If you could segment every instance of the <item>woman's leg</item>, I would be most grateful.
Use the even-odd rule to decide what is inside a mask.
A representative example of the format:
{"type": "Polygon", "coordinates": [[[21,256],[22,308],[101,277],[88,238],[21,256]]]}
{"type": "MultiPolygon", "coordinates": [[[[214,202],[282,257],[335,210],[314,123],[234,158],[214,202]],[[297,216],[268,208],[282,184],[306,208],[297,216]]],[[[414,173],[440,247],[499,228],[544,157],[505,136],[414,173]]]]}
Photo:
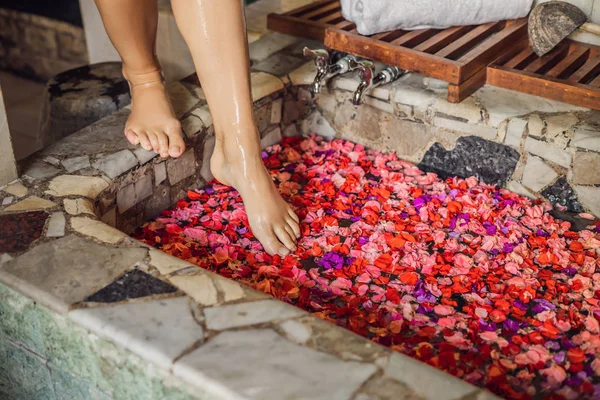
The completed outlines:
{"type": "Polygon", "coordinates": [[[216,146],[211,161],[211,170],[218,180],[237,189],[242,196],[253,232],[268,253],[285,255],[296,248],[296,240],[299,236],[298,218],[277,191],[262,161],[259,134],[255,123],[249,73],[250,69],[242,0],[172,0],[172,6],[177,24],[190,50],[211,112],[216,134],[216,146]]]}
{"type": "Polygon", "coordinates": [[[181,134],[180,123],[174,114],[164,86],[160,66],[155,53],[155,47],[158,15],[157,0],[95,0],[107,32],[123,61],[123,74],[130,84],[132,99],[132,111],[125,128],[125,135],[132,144],[140,144],[147,150],[153,150],[164,157],[170,156],[177,157],[183,153],[185,147],[181,134]]]}

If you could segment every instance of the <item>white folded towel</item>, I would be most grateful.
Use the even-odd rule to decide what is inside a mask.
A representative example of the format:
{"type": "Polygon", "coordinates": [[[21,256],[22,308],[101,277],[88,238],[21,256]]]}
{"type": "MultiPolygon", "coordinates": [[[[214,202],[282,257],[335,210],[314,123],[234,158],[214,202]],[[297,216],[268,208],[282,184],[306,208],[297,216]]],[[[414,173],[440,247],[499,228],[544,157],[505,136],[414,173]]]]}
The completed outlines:
{"type": "Polygon", "coordinates": [[[368,35],[400,29],[409,30],[432,28],[442,29],[453,26],[481,24],[509,19],[514,19],[527,16],[532,6],[533,0],[341,0],[342,12],[344,18],[355,23],[360,34],[368,35]]]}

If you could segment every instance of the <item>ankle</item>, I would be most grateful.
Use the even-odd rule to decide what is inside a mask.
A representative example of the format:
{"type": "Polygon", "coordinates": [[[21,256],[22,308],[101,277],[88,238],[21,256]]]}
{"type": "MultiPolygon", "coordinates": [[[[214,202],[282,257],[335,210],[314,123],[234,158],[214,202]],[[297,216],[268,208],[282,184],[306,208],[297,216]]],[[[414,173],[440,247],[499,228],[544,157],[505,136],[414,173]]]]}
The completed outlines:
{"type": "Polygon", "coordinates": [[[137,69],[130,68],[124,65],[122,69],[122,73],[125,78],[129,83],[131,87],[135,87],[135,86],[158,82],[162,83],[164,79],[160,66],[151,66],[143,68],[137,69]]]}

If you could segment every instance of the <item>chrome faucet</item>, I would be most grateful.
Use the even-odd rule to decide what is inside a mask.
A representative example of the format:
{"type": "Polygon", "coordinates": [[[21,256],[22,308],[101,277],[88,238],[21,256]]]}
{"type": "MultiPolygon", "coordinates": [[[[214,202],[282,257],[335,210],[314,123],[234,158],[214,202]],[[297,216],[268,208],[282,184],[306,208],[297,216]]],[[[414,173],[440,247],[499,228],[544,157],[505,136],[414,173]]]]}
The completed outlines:
{"type": "Polygon", "coordinates": [[[374,77],[374,64],[369,61],[360,61],[357,67],[361,80],[353,96],[353,104],[357,106],[361,104],[363,93],[368,89],[373,89],[377,87],[394,81],[407,73],[407,71],[402,70],[394,66],[385,68],[374,77]]]}
{"type": "Polygon", "coordinates": [[[319,93],[326,80],[342,74],[356,70],[359,66],[359,63],[353,55],[343,55],[343,53],[335,52],[330,53],[324,49],[314,50],[304,47],[303,52],[304,56],[314,58],[317,71],[311,90],[313,97],[319,93]]]}

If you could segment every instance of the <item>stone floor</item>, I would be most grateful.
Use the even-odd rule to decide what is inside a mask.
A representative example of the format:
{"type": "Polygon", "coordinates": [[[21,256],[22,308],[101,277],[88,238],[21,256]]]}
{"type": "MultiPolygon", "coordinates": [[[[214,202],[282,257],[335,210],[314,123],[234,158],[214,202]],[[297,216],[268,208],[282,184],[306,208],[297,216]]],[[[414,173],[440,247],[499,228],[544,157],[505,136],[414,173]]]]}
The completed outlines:
{"type": "MultiPolygon", "coordinates": [[[[103,350],[87,364],[65,361],[60,370],[101,389],[103,398],[135,399],[137,394],[110,388],[119,378],[103,363],[109,358],[127,370],[149,365],[162,378],[148,387],[162,387],[165,376],[194,393],[191,397],[149,395],[145,398],[281,399],[280,392],[296,398],[351,399],[492,399],[492,395],[234,282],[205,271],[129,238],[127,234],[184,196],[188,189],[199,187],[212,178],[207,165],[214,146],[214,130],[203,91],[194,76],[169,86],[177,116],[181,119],[189,150],[178,160],[165,160],[129,144],[121,133],[130,110],[124,109],[38,153],[21,166],[22,179],[0,190],[0,282],[11,289],[10,299],[25,295],[31,307],[54,317],[50,325],[57,331],[70,324],[87,332],[75,339],[92,350],[99,339],[112,343],[113,350],[103,350]]],[[[413,74],[366,95],[364,105],[356,109],[347,102],[359,82],[354,75],[333,80],[315,102],[306,90],[314,76],[314,66],[301,58],[302,46],[322,47],[317,43],[263,30],[267,3],[251,4],[257,11],[253,18],[259,31],[250,47],[253,69],[251,78],[255,109],[263,145],[275,144],[283,137],[312,132],[328,137],[340,137],[387,151],[395,151],[403,158],[445,174],[474,175],[539,200],[548,199],[573,212],[588,211],[600,216],[599,156],[600,113],[487,86],[459,105],[446,103],[444,83],[413,74]]],[[[0,341],[41,356],[52,366],[52,343],[39,348],[38,328],[23,333],[18,311],[23,302],[14,300],[7,303],[15,320],[0,320],[0,341]]]]}

